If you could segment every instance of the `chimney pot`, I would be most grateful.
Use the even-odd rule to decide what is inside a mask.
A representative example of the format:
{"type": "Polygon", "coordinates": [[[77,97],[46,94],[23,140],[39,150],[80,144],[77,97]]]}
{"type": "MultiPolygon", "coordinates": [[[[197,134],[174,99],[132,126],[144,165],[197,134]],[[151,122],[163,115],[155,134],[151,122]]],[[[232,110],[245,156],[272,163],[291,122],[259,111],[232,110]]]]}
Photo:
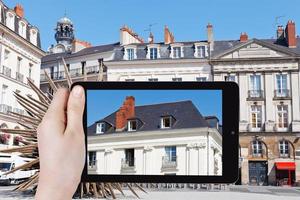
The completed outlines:
{"type": "Polygon", "coordinates": [[[24,16],[24,10],[21,4],[17,4],[14,8],[15,13],[20,17],[23,18],[24,16]]]}
{"type": "Polygon", "coordinates": [[[210,50],[213,50],[214,48],[214,42],[213,29],[213,25],[209,23],[207,25],[207,40],[210,45],[210,50]]]}
{"type": "Polygon", "coordinates": [[[166,24],[164,31],[164,43],[166,44],[170,44],[175,42],[174,36],[170,31],[167,25],[166,24]]]}

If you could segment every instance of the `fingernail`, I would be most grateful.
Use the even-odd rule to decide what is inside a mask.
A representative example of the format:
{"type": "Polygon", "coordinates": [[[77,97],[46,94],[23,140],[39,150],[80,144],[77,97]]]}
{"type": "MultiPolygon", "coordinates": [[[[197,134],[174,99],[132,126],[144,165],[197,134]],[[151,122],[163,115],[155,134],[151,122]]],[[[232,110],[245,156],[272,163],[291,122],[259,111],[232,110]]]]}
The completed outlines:
{"type": "Polygon", "coordinates": [[[72,95],[77,98],[81,98],[83,94],[83,88],[79,86],[75,86],[72,91],[72,95]]]}

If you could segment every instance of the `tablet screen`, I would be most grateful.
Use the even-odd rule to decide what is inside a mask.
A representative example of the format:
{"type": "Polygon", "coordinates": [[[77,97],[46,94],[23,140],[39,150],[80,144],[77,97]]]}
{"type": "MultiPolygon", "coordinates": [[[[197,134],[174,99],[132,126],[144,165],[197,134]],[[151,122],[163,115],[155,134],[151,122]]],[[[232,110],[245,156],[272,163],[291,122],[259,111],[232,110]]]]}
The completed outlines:
{"type": "Polygon", "coordinates": [[[174,175],[181,176],[222,176],[222,90],[87,90],[87,151],[88,175],[174,175]]]}

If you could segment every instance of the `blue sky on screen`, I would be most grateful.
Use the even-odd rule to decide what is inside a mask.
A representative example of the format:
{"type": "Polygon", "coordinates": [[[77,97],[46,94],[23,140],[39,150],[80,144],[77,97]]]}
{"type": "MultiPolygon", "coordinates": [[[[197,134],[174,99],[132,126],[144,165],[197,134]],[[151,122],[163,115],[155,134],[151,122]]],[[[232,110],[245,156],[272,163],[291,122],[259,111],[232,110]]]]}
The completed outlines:
{"type": "Polygon", "coordinates": [[[12,9],[17,3],[21,3],[24,7],[26,20],[40,28],[43,49],[47,49],[51,44],[55,43],[54,36],[54,30],[57,20],[63,16],[66,10],[67,15],[74,23],[76,30],[76,38],[88,41],[95,45],[113,43],[119,41],[119,30],[122,25],[126,24],[132,28],[146,40],[149,33],[145,30],[149,28],[149,24],[155,24],[152,29],[156,41],[163,41],[163,29],[164,25],[168,25],[175,36],[176,41],[199,40],[206,40],[206,26],[208,22],[212,23],[214,26],[215,39],[219,40],[226,39],[239,39],[240,32],[247,32],[250,38],[275,38],[276,26],[280,24],[284,26],[289,19],[295,20],[298,25],[300,24],[300,0],[286,0],[282,1],[266,0],[84,0],[7,0],[3,1],[12,9]]]}
{"type": "Polygon", "coordinates": [[[221,122],[222,118],[222,90],[164,90],[160,91],[156,90],[88,90],[87,93],[87,100],[88,126],[95,122],[105,117],[119,109],[122,104],[127,96],[134,96],[135,100],[136,106],[163,103],[191,100],[198,109],[202,115],[207,116],[214,115],[218,117],[221,122]]]}

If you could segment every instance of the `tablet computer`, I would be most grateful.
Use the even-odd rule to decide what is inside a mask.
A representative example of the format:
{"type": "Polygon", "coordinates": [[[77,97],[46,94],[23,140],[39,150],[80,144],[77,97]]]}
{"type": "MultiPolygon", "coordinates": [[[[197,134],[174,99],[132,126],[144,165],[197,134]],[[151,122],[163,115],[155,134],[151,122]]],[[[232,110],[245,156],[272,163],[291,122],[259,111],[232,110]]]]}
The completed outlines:
{"type": "Polygon", "coordinates": [[[238,179],[238,134],[239,112],[239,89],[236,83],[230,82],[77,82],[72,86],[81,85],[85,90],[86,102],[83,120],[86,143],[86,162],[82,176],[83,181],[100,182],[177,183],[232,183],[238,179]]]}

